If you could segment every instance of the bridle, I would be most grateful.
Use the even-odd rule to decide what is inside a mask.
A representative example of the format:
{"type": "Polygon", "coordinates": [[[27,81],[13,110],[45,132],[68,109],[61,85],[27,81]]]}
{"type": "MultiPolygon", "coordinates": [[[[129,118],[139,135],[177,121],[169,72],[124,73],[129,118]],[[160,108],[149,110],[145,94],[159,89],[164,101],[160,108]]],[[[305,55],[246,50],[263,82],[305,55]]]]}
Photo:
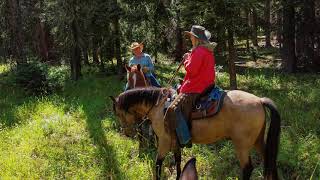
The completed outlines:
{"type": "MultiPolygon", "coordinates": [[[[164,93],[162,91],[158,98],[157,102],[152,104],[152,105],[149,109],[144,115],[144,116],[141,117],[142,121],[138,123],[134,123],[130,125],[122,126],[121,124],[121,129],[133,129],[137,132],[138,132],[140,128],[143,124],[146,121],[150,119],[148,117],[150,113],[155,106],[162,105],[165,101],[160,104],[159,103],[161,95],[162,94],[164,93]]],[[[170,94],[169,92],[168,94],[167,94],[162,98],[161,99],[165,98],[167,99],[170,94]]],[[[134,113],[129,111],[126,113],[132,114],[130,115],[135,115],[138,113],[134,113]]]]}
{"type": "MultiPolygon", "coordinates": [[[[126,126],[121,125],[121,129],[135,129],[133,130],[138,131],[139,129],[146,120],[148,120],[148,116],[151,111],[155,106],[157,103],[156,104],[152,104],[152,105],[146,113],[141,119],[142,119],[142,121],[138,123],[134,123],[130,125],[126,125],[126,126]]],[[[136,115],[136,113],[128,112],[126,112],[132,115],[136,115]]]]}

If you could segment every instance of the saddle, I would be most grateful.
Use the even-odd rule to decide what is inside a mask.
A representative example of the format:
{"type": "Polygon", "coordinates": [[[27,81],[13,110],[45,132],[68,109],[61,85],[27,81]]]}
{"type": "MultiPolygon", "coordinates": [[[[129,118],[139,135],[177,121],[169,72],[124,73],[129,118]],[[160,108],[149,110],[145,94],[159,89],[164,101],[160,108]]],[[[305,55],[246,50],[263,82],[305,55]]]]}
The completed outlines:
{"type": "Polygon", "coordinates": [[[217,114],[220,110],[223,104],[223,102],[226,92],[217,86],[213,84],[208,87],[199,97],[196,102],[196,104],[193,108],[193,110],[191,114],[191,119],[194,120],[201,119],[213,116],[217,114]]]}
{"type": "MultiPolygon", "coordinates": [[[[212,84],[201,93],[199,97],[196,101],[195,105],[191,114],[191,119],[193,120],[202,119],[204,118],[213,116],[217,114],[220,110],[223,105],[223,102],[226,92],[214,84],[212,84]]],[[[164,113],[170,105],[173,100],[174,100],[174,96],[167,101],[166,100],[165,106],[164,113]]]]}
{"type": "MultiPolygon", "coordinates": [[[[166,128],[170,134],[176,134],[180,147],[189,146],[191,143],[190,125],[186,118],[183,114],[180,108],[182,107],[176,105],[182,101],[180,100],[184,101],[185,96],[183,93],[181,96],[174,93],[165,101],[164,108],[164,113],[166,118],[164,124],[166,128]],[[170,109],[170,113],[166,114],[169,107],[170,109]],[[171,105],[173,101],[175,104],[171,105]]],[[[220,110],[223,104],[223,101],[226,93],[222,89],[218,87],[213,84],[206,89],[203,93],[199,95],[195,102],[196,102],[194,107],[192,107],[191,120],[196,120],[205,118],[216,115],[220,110]]]]}

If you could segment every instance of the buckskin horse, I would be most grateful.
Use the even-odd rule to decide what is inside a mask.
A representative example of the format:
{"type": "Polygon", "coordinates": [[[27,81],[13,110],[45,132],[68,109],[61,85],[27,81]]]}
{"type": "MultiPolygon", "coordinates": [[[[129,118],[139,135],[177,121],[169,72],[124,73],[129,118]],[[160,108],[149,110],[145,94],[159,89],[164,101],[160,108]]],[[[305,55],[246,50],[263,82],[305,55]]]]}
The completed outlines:
{"type": "MultiPolygon", "coordinates": [[[[254,147],[262,157],[264,161],[264,179],[278,179],[276,162],[280,137],[280,115],[273,101],[268,98],[261,98],[249,93],[238,90],[227,91],[223,101],[223,105],[219,113],[212,117],[192,121],[192,127],[191,134],[193,143],[202,144],[208,144],[213,143],[223,138],[230,139],[234,145],[237,157],[240,162],[241,171],[243,179],[249,179],[253,168],[250,157],[249,152],[254,147]],[[265,143],[264,137],[266,128],[266,109],[269,109],[271,120],[269,129],[267,133],[267,138],[265,143]]],[[[176,139],[164,126],[164,105],[167,98],[172,91],[167,88],[146,88],[142,89],[135,89],[124,92],[115,98],[110,96],[113,101],[113,109],[115,114],[118,118],[124,134],[130,137],[135,134],[135,129],[138,127],[142,117],[148,117],[152,123],[152,127],[158,138],[155,178],[160,180],[162,162],[169,151],[173,151],[175,159],[178,179],[181,173],[181,152],[176,139]]]]}

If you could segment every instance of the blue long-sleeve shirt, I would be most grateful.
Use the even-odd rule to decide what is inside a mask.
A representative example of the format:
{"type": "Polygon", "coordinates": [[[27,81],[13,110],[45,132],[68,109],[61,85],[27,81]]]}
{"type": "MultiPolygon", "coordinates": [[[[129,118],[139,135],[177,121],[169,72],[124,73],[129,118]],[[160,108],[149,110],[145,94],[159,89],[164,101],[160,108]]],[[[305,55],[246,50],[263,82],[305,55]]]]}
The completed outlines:
{"type": "Polygon", "coordinates": [[[149,76],[153,75],[151,74],[154,70],[154,66],[152,62],[151,58],[149,54],[144,53],[138,58],[137,59],[134,55],[129,61],[129,65],[130,67],[134,65],[140,64],[142,68],[145,67],[149,68],[148,69],[148,72],[145,73],[145,76],[149,76]]]}

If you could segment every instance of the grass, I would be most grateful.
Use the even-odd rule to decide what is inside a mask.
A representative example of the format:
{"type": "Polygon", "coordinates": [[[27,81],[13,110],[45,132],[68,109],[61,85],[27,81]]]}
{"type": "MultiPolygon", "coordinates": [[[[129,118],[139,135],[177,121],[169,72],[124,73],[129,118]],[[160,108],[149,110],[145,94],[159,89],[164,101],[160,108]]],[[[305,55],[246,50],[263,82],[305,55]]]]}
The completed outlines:
{"type": "MultiPolygon", "coordinates": [[[[93,72],[85,73],[83,78],[77,82],[65,81],[63,90],[58,93],[42,97],[29,97],[12,83],[9,64],[0,64],[0,179],[151,179],[154,165],[155,149],[140,152],[138,141],[122,136],[117,122],[112,112],[111,102],[107,96],[112,95],[118,95],[122,90],[125,83],[114,76],[105,77],[93,72]]],[[[320,165],[316,166],[320,159],[320,105],[320,76],[312,74],[297,74],[293,75],[283,74],[271,69],[258,69],[250,68],[237,75],[239,88],[257,95],[269,97],[276,102],[282,117],[282,129],[280,149],[278,160],[279,164],[279,174],[284,179],[320,179],[320,165]]],[[[192,149],[183,150],[183,164],[192,156],[196,156],[198,171],[201,179],[236,179],[240,173],[239,164],[234,152],[232,143],[228,141],[221,141],[212,145],[194,145],[192,149]]],[[[156,72],[162,84],[168,82],[177,65],[158,64],[156,72]]],[[[163,176],[167,179],[175,179],[174,161],[172,155],[165,159],[163,176]]],[[[258,156],[253,151],[253,162],[256,167],[253,173],[253,179],[262,179],[263,169],[258,156]]],[[[220,72],[217,77],[217,84],[225,89],[229,88],[228,73],[220,72]]],[[[68,68],[63,68],[67,74],[68,68]]],[[[184,76],[181,72],[179,76],[184,76]]]]}
{"type": "Polygon", "coordinates": [[[2,86],[0,95],[1,99],[0,120],[1,124],[0,139],[0,177],[6,179],[16,178],[21,179],[27,178],[30,179],[69,179],[73,178],[86,179],[98,179],[107,177],[118,179],[131,179],[135,177],[140,177],[143,179],[149,179],[150,175],[150,160],[136,156],[138,147],[138,143],[122,136],[116,131],[114,118],[110,106],[110,102],[107,98],[111,91],[114,96],[121,91],[121,86],[112,86],[118,83],[117,79],[113,77],[103,78],[97,78],[92,76],[85,78],[77,83],[66,82],[63,93],[49,96],[36,98],[24,96],[17,87],[11,86],[2,86]],[[142,172],[146,172],[144,176],[138,175],[142,172]]]}

